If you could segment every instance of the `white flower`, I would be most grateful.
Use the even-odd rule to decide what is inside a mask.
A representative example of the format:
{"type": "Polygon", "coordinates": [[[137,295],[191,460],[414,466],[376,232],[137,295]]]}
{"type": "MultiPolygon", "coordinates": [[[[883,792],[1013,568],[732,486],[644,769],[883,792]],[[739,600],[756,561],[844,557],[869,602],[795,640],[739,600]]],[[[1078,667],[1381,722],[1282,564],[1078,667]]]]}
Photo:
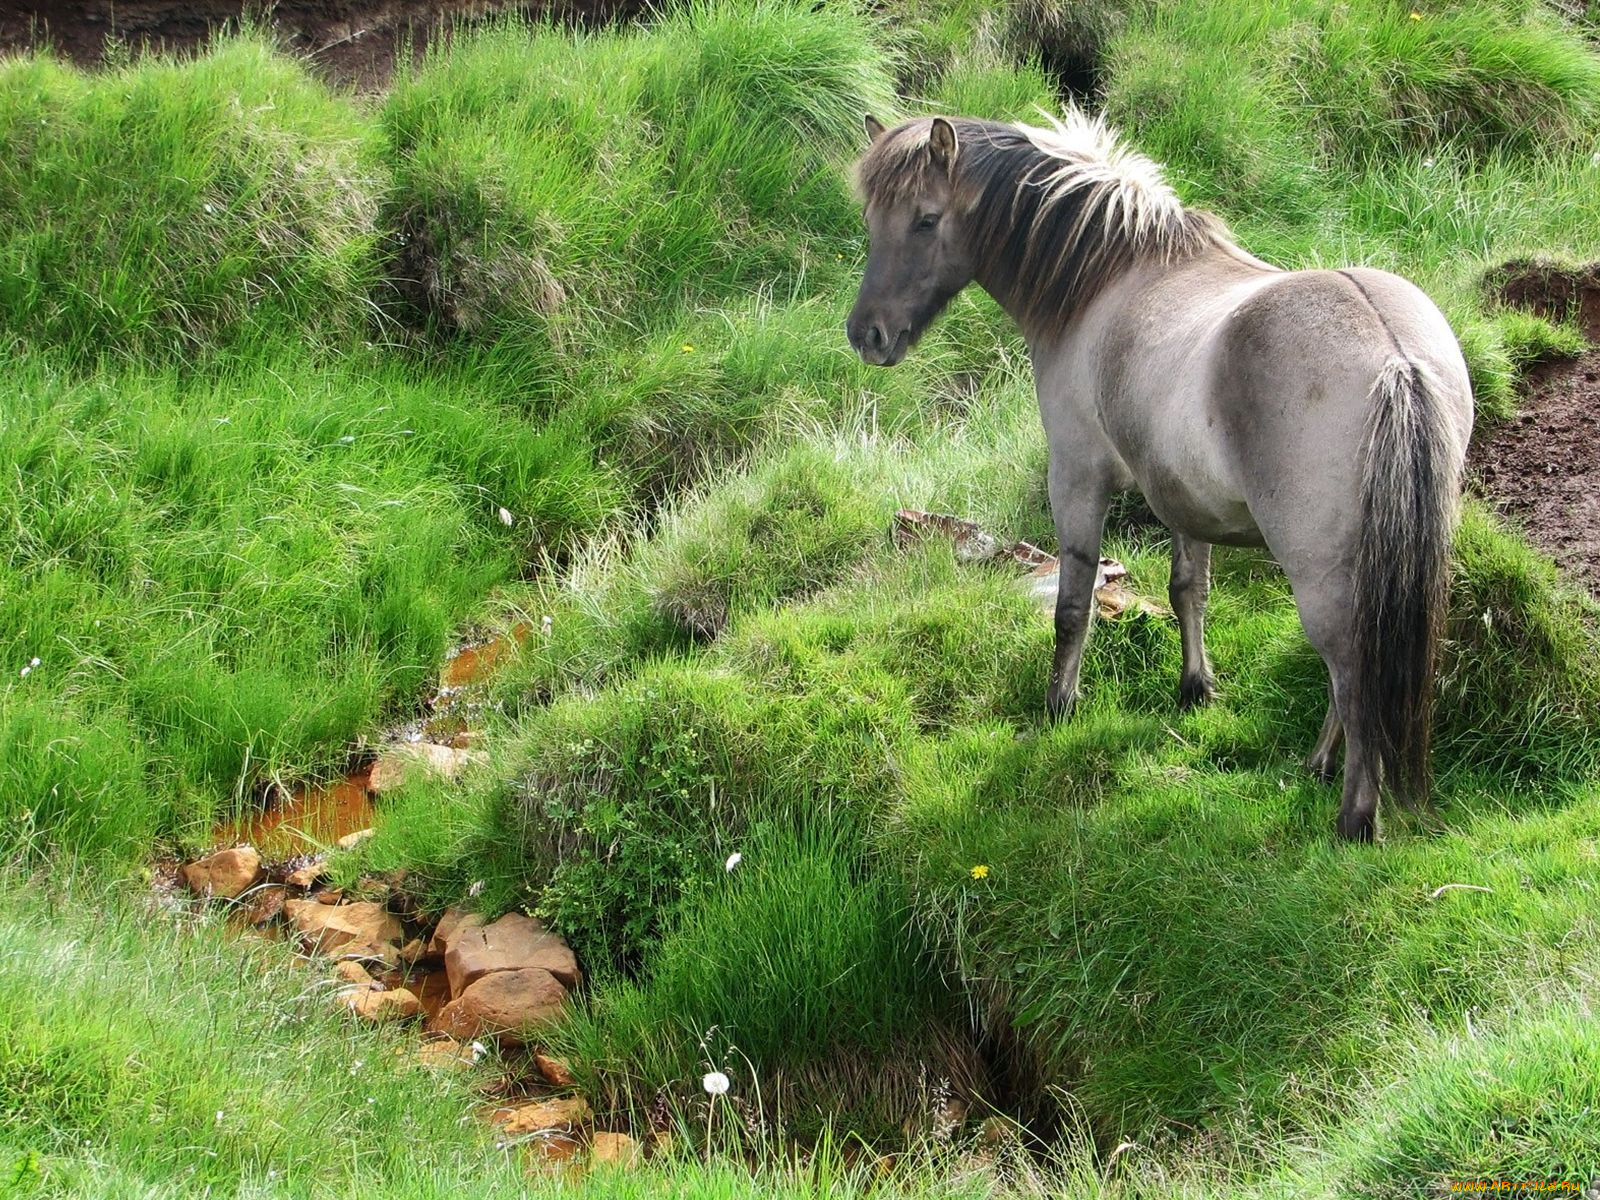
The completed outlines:
{"type": "Polygon", "coordinates": [[[714,1097],[724,1095],[728,1092],[731,1085],[727,1075],[719,1071],[714,1071],[703,1075],[702,1085],[707,1094],[714,1097]]]}
{"type": "Polygon", "coordinates": [[[728,857],[725,863],[725,871],[731,873],[742,861],[742,854],[738,852],[734,852],[728,857]]]}
{"type": "Polygon", "coordinates": [[[30,668],[36,668],[40,666],[42,660],[36,656],[31,659],[29,664],[30,668]]]}
{"type": "Polygon", "coordinates": [[[487,1052],[487,1047],[480,1041],[473,1041],[470,1045],[471,1061],[474,1063],[478,1062],[487,1052]]]}
{"type": "Polygon", "coordinates": [[[498,515],[499,519],[503,525],[510,527],[514,525],[514,518],[512,514],[509,510],[502,506],[498,510],[498,515]]]}
{"type": "Polygon", "coordinates": [[[482,892],[484,885],[483,880],[475,881],[469,886],[468,891],[469,897],[476,897],[482,892]]]}
{"type": "Polygon", "coordinates": [[[32,668],[28,666],[24,666],[20,671],[20,678],[26,678],[31,672],[32,668]]]}
{"type": "Polygon", "coordinates": [[[354,443],[355,439],[354,435],[344,435],[338,439],[341,444],[349,445],[354,443]]]}

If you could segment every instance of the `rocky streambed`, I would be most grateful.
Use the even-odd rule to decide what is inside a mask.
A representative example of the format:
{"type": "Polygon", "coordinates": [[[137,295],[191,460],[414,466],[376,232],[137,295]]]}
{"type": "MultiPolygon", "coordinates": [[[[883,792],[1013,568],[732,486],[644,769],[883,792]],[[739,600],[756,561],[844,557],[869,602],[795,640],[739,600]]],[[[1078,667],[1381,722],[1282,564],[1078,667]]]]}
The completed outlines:
{"type": "MultiPolygon", "coordinates": [[[[662,1129],[638,1139],[631,1130],[603,1128],[566,1063],[546,1052],[540,1037],[562,1018],[584,976],[569,945],[535,918],[515,911],[491,920],[458,907],[426,914],[406,887],[406,873],[364,877],[356,887],[342,890],[325,882],[327,861],[267,863],[252,845],[225,848],[178,867],[175,880],[200,903],[227,907],[230,928],[285,943],[302,962],[327,974],[329,1005],[351,1020],[373,1025],[406,1024],[417,1032],[407,1051],[430,1069],[465,1072],[492,1062],[499,1070],[485,1074],[486,1101],[477,1114],[497,1130],[503,1145],[522,1145],[530,1168],[580,1169],[587,1164],[633,1165],[672,1150],[672,1136],[662,1129]]],[[[347,850],[362,841],[360,834],[344,838],[347,850]]]]}

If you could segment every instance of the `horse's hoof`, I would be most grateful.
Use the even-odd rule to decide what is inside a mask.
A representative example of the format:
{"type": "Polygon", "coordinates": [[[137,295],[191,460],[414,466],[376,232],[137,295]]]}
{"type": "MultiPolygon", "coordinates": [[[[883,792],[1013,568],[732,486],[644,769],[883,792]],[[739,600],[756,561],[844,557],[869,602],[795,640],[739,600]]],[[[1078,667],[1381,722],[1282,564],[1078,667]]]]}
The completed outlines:
{"type": "Polygon", "coordinates": [[[1048,694],[1046,704],[1047,714],[1051,722],[1060,723],[1069,719],[1074,711],[1076,700],[1076,691],[1071,691],[1060,693],[1053,689],[1048,694]]]}
{"type": "Polygon", "coordinates": [[[1375,840],[1376,824],[1374,816],[1369,814],[1348,813],[1340,811],[1337,826],[1339,835],[1343,840],[1364,843],[1371,843],[1375,840]]]}
{"type": "Polygon", "coordinates": [[[1214,680],[1209,674],[1197,676],[1185,676],[1180,679],[1178,702],[1180,710],[1187,710],[1212,703],[1218,698],[1219,693],[1214,680]]]}

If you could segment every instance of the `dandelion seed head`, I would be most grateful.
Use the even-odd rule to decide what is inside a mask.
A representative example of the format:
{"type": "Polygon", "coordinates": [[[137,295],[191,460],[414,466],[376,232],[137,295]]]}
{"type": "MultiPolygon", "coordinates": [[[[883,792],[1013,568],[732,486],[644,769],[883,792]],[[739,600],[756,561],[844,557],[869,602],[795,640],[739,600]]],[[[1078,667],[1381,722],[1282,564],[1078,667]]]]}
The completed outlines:
{"type": "Polygon", "coordinates": [[[721,1071],[713,1071],[704,1075],[702,1079],[702,1086],[707,1094],[714,1097],[724,1095],[729,1091],[731,1084],[729,1077],[721,1071]]]}

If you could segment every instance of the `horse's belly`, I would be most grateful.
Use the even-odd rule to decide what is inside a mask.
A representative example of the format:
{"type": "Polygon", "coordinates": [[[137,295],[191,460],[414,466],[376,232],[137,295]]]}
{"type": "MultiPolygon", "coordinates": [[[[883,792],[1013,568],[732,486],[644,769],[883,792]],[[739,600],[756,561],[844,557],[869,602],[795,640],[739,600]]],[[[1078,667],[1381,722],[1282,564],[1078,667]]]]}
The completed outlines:
{"type": "Polygon", "coordinates": [[[1158,469],[1140,473],[1140,487],[1151,510],[1168,528],[1184,535],[1210,543],[1237,546],[1258,546],[1264,544],[1264,539],[1244,499],[1234,495],[1223,485],[1217,484],[1208,487],[1192,478],[1185,482],[1158,469]]]}

